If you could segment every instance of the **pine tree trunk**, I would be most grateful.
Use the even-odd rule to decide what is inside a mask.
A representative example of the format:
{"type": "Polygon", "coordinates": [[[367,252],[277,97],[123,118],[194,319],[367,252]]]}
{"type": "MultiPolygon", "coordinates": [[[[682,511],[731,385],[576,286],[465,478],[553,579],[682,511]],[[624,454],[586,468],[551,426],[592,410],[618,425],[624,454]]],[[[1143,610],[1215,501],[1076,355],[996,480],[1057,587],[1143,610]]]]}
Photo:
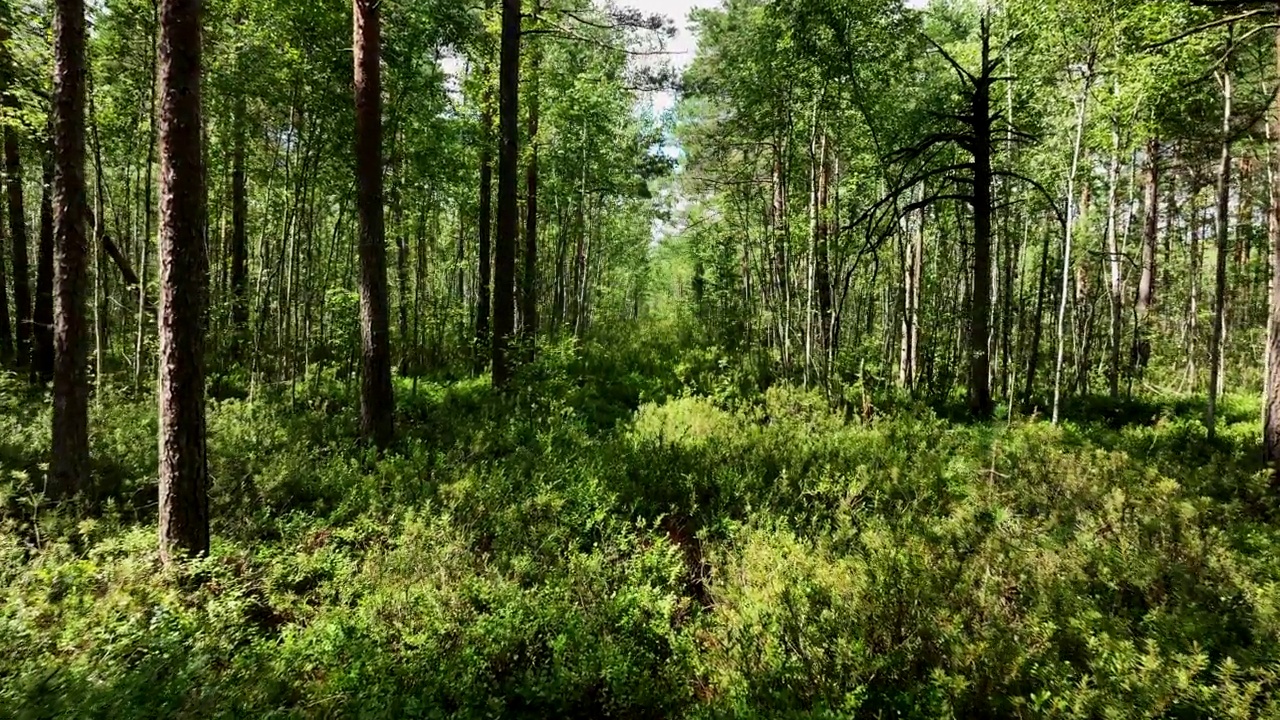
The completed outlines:
{"type": "Polygon", "coordinates": [[[517,238],[519,234],[519,211],[518,204],[519,122],[518,103],[520,74],[521,0],[502,0],[502,13],[499,67],[499,145],[497,232],[495,251],[495,277],[493,319],[492,363],[493,383],[497,388],[507,387],[512,377],[512,361],[509,351],[515,328],[515,270],[517,238]]]}
{"type": "MultiPolygon", "coordinates": [[[[536,349],[535,344],[538,327],[538,279],[537,268],[538,246],[539,154],[539,73],[540,53],[536,45],[530,43],[530,54],[526,90],[528,99],[527,118],[527,136],[530,145],[526,170],[526,204],[524,264],[522,277],[521,330],[527,359],[532,360],[536,349]]],[[[533,10],[535,16],[541,11],[540,0],[535,0],[533,10]]]]}
{"type": "Polygon", "coordinates": [[[202,143],[201,93],[201,0],[160,0],[159,72],[160,226],[159,402],[160,422],[160,548],[162,561],[167,565],[186,556],[204,555],[209,549],[209,512],[204,400],[204,358],[208,281],[208,264],[204,240],[206,204],[202,143]]]}
{"type": "Polygon", "coordinates": [[[15,340],[16,362],[19,367],[28,367],[32,359],[32,338],[33,334],[30,279],[22,170],[17,135],[10,126],[3,129],[9,232],[12,248],[13,304],[13,319],[15,326],[15,340]]]}
{"type": "Polygon", "coordinates": [[[85,232],[86,190],[84,174],[85,154],[85,17],[83,0],[58,0],[55,6],[54,35],[55,64],[52,109],[52,119],[55,166],[53,186],[53,242],[54,295],[52,452],[47,493],[56,498],[68,498],[87,488],[89,471],[88,416],[89,390],[87,372],[88,329],[85,316],[88,291],[88,245],[85,232]]]}
{"type": "Polygon", "coordinates": [[[1214,310],[1214,324],[1211,337],[1209,386],[1206,413],[1206,424],[1210,438],[1215,434],[1217,402],[1221,386],[1220,370],[1223,359],[1223,345],[1225,333],[1225,315],[1229,234],[1229,204],[1231,181],[1231,126],[1233,93],[1231,72],[1222,72],[1223,94],[1223,116],[1220,164],[1218,170],[1216,220],[1216,256],[1214,310]]]}
{"type": "Polygon", "coordinates": [[[392,386],[389,337],[388,298],[384,232],[382,166],[382,113],[380,60],[381,48],[381,32],[378,0],[353,0],[357,180],[358,190],[361,346],[361,428],[363,437],[379,448],[385,448],[392,440],[394,402],[392,386]]]}

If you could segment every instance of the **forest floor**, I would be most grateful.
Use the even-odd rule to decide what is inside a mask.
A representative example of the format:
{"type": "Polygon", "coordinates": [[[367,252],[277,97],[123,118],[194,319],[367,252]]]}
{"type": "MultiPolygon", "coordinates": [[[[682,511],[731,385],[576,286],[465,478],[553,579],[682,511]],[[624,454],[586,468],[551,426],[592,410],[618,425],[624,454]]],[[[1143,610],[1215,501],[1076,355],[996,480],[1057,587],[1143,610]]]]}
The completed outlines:
{"type": "Polygon", "coordinates": [[[1258,402],[1228,397],[1220,435],[1207,440],[1195,401],[1082,403],[1060,428],[1034,418],[974,425],[948,420],[921,404],[884,400],[870,418],[833,411],[821,394],[783,386],[760,392],[711,352],[614,342],[579,355],[551,348],[526,376],[515,398],[497,398],[483,380],[397,382],[399,444],[382,460],[358,448],[350,388],[330,375],[270,394],[210,401],[209,426],[214,545],[184,581],[159,570],[155,524],[156,421],[152,400],[106,389],[95,407],[92,444],[103,502],[96,512],[49,511],[32,490],[48,435],[48,403],[10,379],[0,386],[0,717],[847,717],[1280,718],[1280,503],[1258,458],[1258,402]]]}

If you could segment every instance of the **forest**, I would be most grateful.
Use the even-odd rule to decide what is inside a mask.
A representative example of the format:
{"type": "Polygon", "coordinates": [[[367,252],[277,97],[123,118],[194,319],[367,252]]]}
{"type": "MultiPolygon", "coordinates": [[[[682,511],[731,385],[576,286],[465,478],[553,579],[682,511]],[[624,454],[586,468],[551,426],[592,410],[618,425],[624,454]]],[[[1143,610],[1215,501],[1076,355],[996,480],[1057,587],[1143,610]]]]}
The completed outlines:
{"type": "Polygon", "coordinates": [[[1280,1],[1266,0],[446,0],[0,0],[0,718],[1280,718],[1280,1]]]}

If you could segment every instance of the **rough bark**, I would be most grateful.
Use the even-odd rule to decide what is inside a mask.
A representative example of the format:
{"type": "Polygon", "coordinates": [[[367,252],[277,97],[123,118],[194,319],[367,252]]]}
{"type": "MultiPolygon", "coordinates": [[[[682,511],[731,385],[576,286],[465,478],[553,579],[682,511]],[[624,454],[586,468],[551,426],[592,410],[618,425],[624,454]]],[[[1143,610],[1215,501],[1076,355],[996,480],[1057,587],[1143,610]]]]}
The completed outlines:
{"type": "Polygon", "coordinates": [[[87,488],[89,471],[87,350],[89,337],[86,319],[86,301],[88,293],[88,244],[85,231],[86,190],[84,173],[85,153],[85,17],[83,0],[58,0],[55,6],[53,35],[55,62],[52,107],[54,156],[53,201],[53,281],[54,291],[52,449],[47,493],[56,498],[68,498],[87,488]]]}
{"type": "Polygon", "coordinates": [[[360,288],[361,362],[361,427],[363,436],[379,448],[386,447],[392,439],[394,405],[391,375],[382,174],[381,77],[380,71],[381,33],[378,1],[374,0],[353,0],[354,62],[356,122],[356,160],[358,193],[360,288]]]}
{"type": "Polygon", "coordinates": [[[514,331],[515,309],[515,268],[517,237],[519,233],[518,194],[518,155],[519,127],[518,104],[520,72],[521,14],[521,0],[502,0],[502,13],[499,67],[499,133],[500,137],[498,183],[497,232],[495,247],[493,330],[493,382],[496,387],[506,387],[513,376],[509,349],[514,331]]]}
{"type": "Polygon", "coordinates": [[[208,283],[208,264],[204,240],[206,202],[201,129],[201,0],[160,0],[159,68],[160,224],[159,405],[160,445],[159,478],[160,554],[164,563],[207,553],[209,545],[209,512],[204,399],[204,356],[208,283]]]}

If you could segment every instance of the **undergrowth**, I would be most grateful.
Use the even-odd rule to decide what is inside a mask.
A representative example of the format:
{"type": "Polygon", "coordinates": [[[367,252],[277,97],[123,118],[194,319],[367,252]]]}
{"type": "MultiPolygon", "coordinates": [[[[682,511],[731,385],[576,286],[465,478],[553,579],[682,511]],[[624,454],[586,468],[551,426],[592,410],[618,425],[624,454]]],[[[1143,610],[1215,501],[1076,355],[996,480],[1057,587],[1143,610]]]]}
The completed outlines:
{"type": "Polygon", "coordinates": [[[51,510],[40,499],[48,407],[13,380],[0,381],[0,712],[7,717],[489,717],[1280,718],[1280,543],[1276,496],[1258,459],[1257,402],[1230,397],[1217,439],[1206,438],[1195,403],[1180,400],[1073,409],[1062,427],[1020,415],[990,424],[958,424],[903,398],[847,406],[816,391],[759,385],[705,350],[671,363],[672,348],[616,345],[548,349],[511,398],[495,397],[485,381],[397,381],[399,445],[380,459],[357,445],[350,384],[324,372],[290,387],[229,392],[208,405],[215,545],[184,582],[159,570],[155,537],[155,413],[151,400],[105,389],[92,414],[97,497],[92,510],[51,510]]]}

